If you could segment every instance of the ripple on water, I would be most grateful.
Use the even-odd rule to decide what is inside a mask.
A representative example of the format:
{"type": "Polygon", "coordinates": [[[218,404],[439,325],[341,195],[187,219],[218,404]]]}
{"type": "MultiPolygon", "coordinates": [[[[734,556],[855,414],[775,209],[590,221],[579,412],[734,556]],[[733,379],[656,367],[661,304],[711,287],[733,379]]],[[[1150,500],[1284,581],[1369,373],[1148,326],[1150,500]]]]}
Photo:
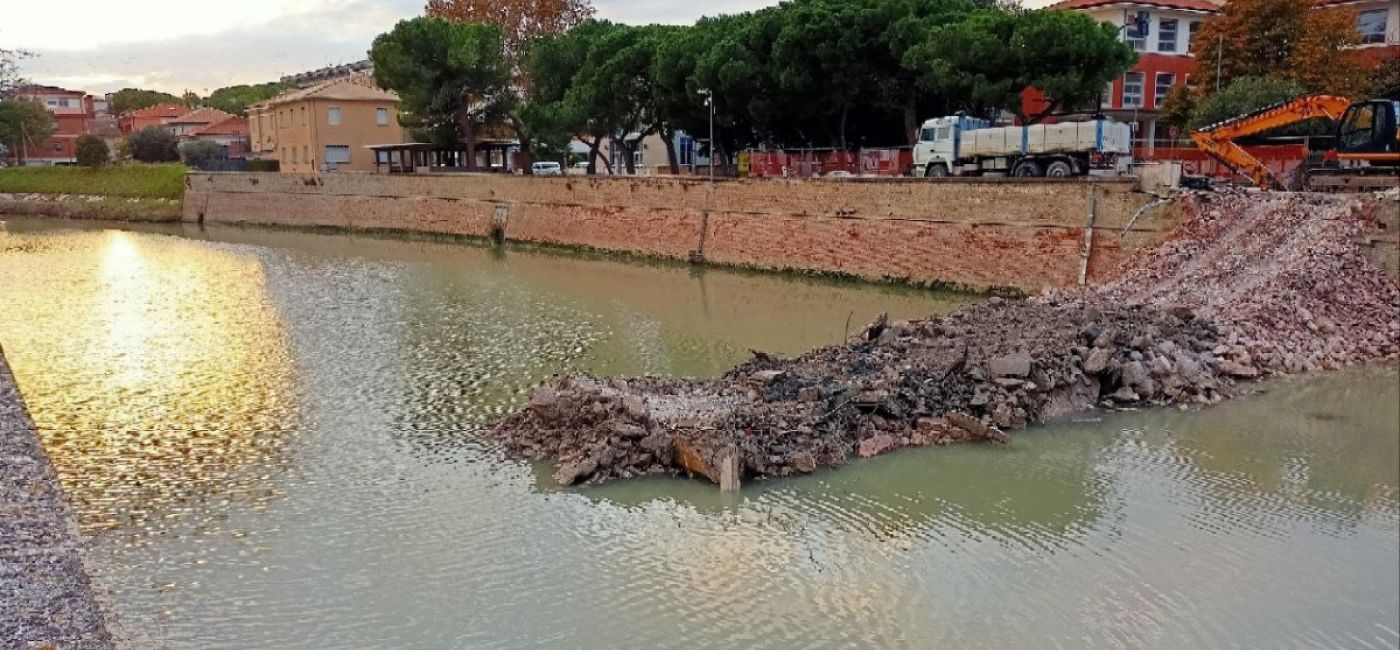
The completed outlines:
{"type": "Polygon", "coordinates": [[[747,486],[739,496],[694,481],[646,480],[575,491],[554,488],[545,467],[509,462],[474,432],[522,402],[528,388],[555,371],[714,375],[758,349],[785,354],[840,340],[844,321],[942,311],[954,304],[933,294],[756,275],[635,265],[435,243],[246,229],[162,233],[16,228],[0,232],[0,336],[92,543],[98,577],[140,647],[515,647],[532,643],[586,647],[1222,647],[1397,647],[1400,557],[1400,382],[1394,369],[1276,384],[1264,395],[1198,413],[1142,412],[1037,429],[1009,446],[912,450],[800,479],[747,486]]]}

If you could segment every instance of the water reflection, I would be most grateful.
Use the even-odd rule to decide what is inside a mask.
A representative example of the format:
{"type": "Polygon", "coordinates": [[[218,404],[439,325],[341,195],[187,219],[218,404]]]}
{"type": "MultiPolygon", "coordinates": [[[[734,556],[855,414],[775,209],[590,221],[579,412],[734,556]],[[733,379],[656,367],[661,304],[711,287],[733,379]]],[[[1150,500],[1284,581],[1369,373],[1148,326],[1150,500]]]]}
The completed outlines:
{"type": "Polygon", "coordinates": [[[0,277],[7,279],[0,291],[0,335],[60,478],[74,501],[85,532],[130,523],[147,529],[159,528],[163,519],[189,513],[187,500],[243,491],[233,483],[257,484],[265,473],[272,471],[286,432],[295,427],[291,363],[278,317],[263,295],[262,269],[258,261],[168,239],[153,240],[116,230],[71,236],[55,242],[44,236],[0,231],[0,277]]]}
{"type": "Polygon", "coordinates": [[[22,224],[0,239],[0,336],[52,444],[69,447],[54,459],[78,491],[84,476],[120,476],[126,487],[78,503],[86,518],[121,520],[146,484],[125,475],[151,464],[164,482],[183,480],[198,499],[156,501],[158,537],[132,527],[89,527],[100,580],[141,648],[508,647],[537,644],[589,647],[1050,647],[1397,646],[1400,602],[1393,576],[1400,572],[1400,378],[1394,369],[1274,384],[1266,394],[1199,412],[1150,411],[1054,425],[1021,435],[1011,447],[966,446],[909,451],[798,479],[751,485],[731,496],[700,482],[648,480],[568,492],[546,488],[538,467],[508,462],[472,434],[485,420],[520,403],[525,389],[554,371],[712,375],[747,357],[750,348],[785,354],[832,342],[882,310],[899,317],[947,311],[960,299],[925,292],[481,248],[442,242],[245,229],[104,231],[22,224]],[[209,471],[159,464],[181,438],[205,444],[190,456],[209,471]],[[136,443],[105,448],[98,441],[125,438],[139,432],[136,443]],[[210,446],[234,453],[228,468],[210,446]]]}

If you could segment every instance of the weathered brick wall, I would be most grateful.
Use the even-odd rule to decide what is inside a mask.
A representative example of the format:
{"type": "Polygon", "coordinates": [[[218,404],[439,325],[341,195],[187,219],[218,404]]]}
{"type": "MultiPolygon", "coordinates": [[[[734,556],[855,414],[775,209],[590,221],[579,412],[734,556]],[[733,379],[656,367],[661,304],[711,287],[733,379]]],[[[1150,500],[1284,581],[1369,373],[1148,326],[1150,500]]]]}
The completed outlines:
{"type": "Polygon", "coordinates": [[[1086,224],[1094,204],[1095,224],[1089,279],[1104,279],[1134,249],[1157,238],[1176,221],[1177,208],[1154,209],[1139,219],[1125,237],[1119,234],[1150,196],[1133,191],[1132,181],[1044,181],[1027,183],[998,180],[728,180],[711,185],[704,180],[672,178],[532,177],[490,175],[224,174],[196,173],[187,177],[185,219],[301,226],[395,229],[485,237],[497,226],[513,241],[620,251],[683,259],[702,249],[705,261],[769,269],[838,272],[871,279],[891,278],[977,287],[1010,286],[1031,291],[1077,283],[1086,224]]]}

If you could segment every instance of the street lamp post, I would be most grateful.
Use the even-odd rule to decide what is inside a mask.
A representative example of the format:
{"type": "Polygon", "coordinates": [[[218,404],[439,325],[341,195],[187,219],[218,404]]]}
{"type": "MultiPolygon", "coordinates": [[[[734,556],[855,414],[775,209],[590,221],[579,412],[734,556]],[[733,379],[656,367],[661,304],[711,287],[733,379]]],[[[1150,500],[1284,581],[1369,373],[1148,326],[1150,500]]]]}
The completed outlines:
{"type": "Polygon", "coordinates": [[[714,129],[714,122],[715,108],[713,98],[713,91],[709,89],[701,89],[697,92],[706,98],[705,103],[709,110],[709,149],[708,153],[709,169],[709,178],[712,183],[714,180],[714,158],[715,152],[714,129]]]}

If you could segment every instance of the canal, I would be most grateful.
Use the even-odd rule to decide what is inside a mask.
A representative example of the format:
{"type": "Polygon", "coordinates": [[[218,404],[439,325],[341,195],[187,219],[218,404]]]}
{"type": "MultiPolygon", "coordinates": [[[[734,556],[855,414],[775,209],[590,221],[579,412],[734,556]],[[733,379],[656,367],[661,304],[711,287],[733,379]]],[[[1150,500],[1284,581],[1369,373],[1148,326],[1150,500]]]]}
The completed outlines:
{"type": "Polygon", "coordinates": [[[796,479],[751,484],[733,496],[700,482],[648,479],[574,491],[553,487],[547,468],[509,461],[475,434],[486,421],[523,403],[525,391],[552,373],[716,375],[758,350],[786,354],[837,342],[881,312],[903,317],[947,312],[970,298],[908,289],[521,250],[503,251],[451,241],[224,227],[160,226],[122,228],[15,220],[0,228],[0,340],[89,542],[94,576],[132,647],[152,648],[727,647],[995,647],[999,648],[1400,647],[1400,376],[1394,368],[1366,368],[1263,385],[1260,393],[1197,412],[1166,410],[1091,415],[1023,432],[1009,447],[965,446],[911,450],[796,479]]]}

